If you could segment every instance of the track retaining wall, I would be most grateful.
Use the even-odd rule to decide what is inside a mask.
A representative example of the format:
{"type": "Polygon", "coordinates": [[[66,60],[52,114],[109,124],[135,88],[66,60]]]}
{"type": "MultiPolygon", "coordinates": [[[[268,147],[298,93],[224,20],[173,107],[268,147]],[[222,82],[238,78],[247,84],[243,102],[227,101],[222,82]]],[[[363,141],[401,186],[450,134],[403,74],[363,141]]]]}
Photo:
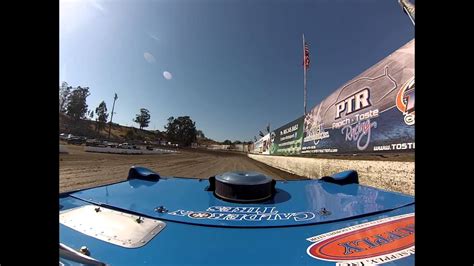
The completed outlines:
{"type": "Polygon", "coordinates": [[[360,184],[375,187],[386,190],[404,193],[414,195],[414,188],[415,184],[414,173],[414,162],[386,161],[360,160],[325,159],[317,158],[310,158],[248,154],[250,158],[268,165],[291,173],[310,178],[315,179],[342,171],[352,169],[358,172],[360,184]]]}

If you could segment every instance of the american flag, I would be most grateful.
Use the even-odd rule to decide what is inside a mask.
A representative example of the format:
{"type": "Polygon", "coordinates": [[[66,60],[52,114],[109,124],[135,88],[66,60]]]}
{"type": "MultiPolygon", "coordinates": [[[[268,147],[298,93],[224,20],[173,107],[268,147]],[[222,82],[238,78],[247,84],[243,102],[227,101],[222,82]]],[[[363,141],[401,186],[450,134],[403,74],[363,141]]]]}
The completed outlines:
{"type": "Polygon", "coordinates": [[[308,43],[305,42],[304,49],[304,60],[303,64],[305,68],[305,69],[309,69],[310,61],[309,52],[309,48],[308,43]]]}

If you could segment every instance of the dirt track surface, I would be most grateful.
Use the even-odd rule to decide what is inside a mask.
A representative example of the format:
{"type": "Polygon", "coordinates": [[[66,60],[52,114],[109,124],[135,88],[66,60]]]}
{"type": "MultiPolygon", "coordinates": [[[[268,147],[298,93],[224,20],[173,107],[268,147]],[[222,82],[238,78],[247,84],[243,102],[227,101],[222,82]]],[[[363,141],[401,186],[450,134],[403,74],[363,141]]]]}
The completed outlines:
{"type": "Polygon", "coordinates": [[[122,181],[126,179],[129,168],[133,165],[146,167],[151,169],[163,176],[175,176],[206,179],[217,174],[229,171],[241,170],[250,171],[257,171],[272,177],[276,180],[284,180],[307,179],[307,178],[285,172],[256,161],[249,158],[244,154],[214,151],[197,151],[189,150],[171,154],[141,155],[110,154],[87,152],[83,151],[85,146],[65,145],[70,154],[60,154],[59,171],[60,169],[60,192],[64,192],[79,189],[122,181]]]}

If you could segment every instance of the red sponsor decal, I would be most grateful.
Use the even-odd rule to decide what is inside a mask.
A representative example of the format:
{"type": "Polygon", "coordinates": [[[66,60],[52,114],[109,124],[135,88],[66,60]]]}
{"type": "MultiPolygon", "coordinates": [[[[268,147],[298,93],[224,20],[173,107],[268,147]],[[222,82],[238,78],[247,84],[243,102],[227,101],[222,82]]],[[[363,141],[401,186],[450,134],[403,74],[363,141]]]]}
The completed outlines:
{"type": "Polygon", "coordinates": [[[330,233],[315,237],[313,238],[318,240],[308,248],[308,253],[314,258],[331,261],[357,261],[374,258],[403,251],[408,249],[414,247],[414,236],[415,232],[414,225],[414,215],[404,215],[397,218],[394,217],[375,221],[349,228],[343,229],[330,233]]]}

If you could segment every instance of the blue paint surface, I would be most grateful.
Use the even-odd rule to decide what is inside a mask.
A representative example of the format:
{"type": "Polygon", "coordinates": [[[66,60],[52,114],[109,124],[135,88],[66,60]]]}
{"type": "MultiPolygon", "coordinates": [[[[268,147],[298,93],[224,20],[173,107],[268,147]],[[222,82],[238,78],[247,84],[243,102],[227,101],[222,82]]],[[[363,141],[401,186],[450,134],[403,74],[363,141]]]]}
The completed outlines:
{"type": "MultiPolygon", "coordinates": [[[[307,238],[351,226],[385,218],[414,212],[414,197],[353,184],[341,186],[316,180],[277,182],[276,186],[278,193],[272,201],[256,204],[239,204],[226,202],[214,197],[212,192],[204,191],[209,182],[192,179],[170,178],[156,182],[132,180],[112,185],[94,188],[63,195],[60,199],[61,211],[95,202],[99,204],[104,204],[158,218],[166,222],[166,227],[147,244],[139,248],[123,248],[82,234],[72,229],[60,224],[60,242],[78,250],[82,246],[87,246],[94,258],[112,265],[293,265],[335,265],[335,262],[319,260],[308,255],[307,250],[312,244],[307,238]],[[177,210],[205,211],[212,206],[239,207],[257,207],[267,211],[271,208],[279,213],[320,212],[322,207],[331,213],[325,215],[317,214],[313,220],[299,222],[294,219],[266,220],[257,221],[237,220],[195,219],[186,216],[177,216],[169,213],[177,210]],[[168,209],[168,213],[156,213],[153,208],[162,205],[168,209]]],[[[414,265],[414,254],[391,262],[384,265],[414,265]]]]}
{"type": "Polygon", "coordinates": [[[214,196],[213,192],[206,190],[209,182],[180,178],[169,178],[155,182],[139,180],[131,180],[116,184],[77,192],[70,195],[97,204],[103,204],[164,220],[184,222],[196,224],[220,226],[255,227],[282,226],[310,224],[332,221],[397,208],[414,202],[413,197],[384,191],[356,184],[339,185],[316,180],[307,180],[284,182],[278,181],[276,185],[276,194],[274,198],[261,203],[251,203],[245,204],[228,202],[214,196]],[[190,217],[191,212],[196,212],[211,217],[198,219],[190,217]],[[162,205],[169,211],[165,213],[158,213],[154,209],[162,205]],[[323,208],[331,213],[328,215],[320,215],[323,208]],[[232,214],[237,216],[228,216],[232,214]]]}

